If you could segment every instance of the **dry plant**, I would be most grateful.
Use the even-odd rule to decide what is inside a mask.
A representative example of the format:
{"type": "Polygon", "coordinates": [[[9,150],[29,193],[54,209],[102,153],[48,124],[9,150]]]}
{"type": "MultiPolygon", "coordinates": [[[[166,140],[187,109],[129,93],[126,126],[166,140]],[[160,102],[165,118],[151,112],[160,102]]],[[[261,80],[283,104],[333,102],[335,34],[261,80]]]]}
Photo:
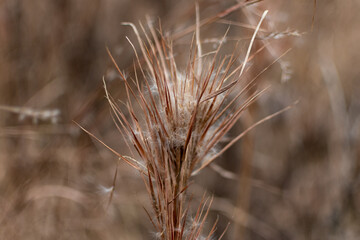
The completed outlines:
{"type": "MultiPolygon", "coordinates": [[[[156,90],[154,79],[130,27],[118,27],[121,22],[145,22],[145,14],[160,17],[164,35],[155,31],[155,39],[146,25],[145,29],[155,50],[155,57],[145,34],[139,31],[146,52],[155,66],[157,60],[161,63],[155,40],[158,39],[165,58],[166,68],[170,69],[168,62],[175,61],[177,67],[176,76],[185,75],[187,63],[195,80],[204,81],[215,54],[211,52],[223,42],[215,61],[213,79],[220,81],[233,51],[238,51],[239,60],[232,65],[229,75],[244,60],[249,42],[265,8],[269,11],[256,36],[247,65],[238,84],[216,98],[224,101],[221,111],[231,102],[239,91],[245,91],[212,126],[219,126],[222,120],[235,111],[257,89],[264,89],[270,82],[272,94],[264,94],[242,113],[237,123],[199,163],[194,170],[223,149],[229,141],[260,119],[298,99],[302,101],[294,110],[257,127],[196,176],[188,178],[187,188],[174,199],[186,202],[184,209],[188,209],[185,230],[190,231],[201,201],[204,216],[211,201],[210,211],[203,225],[202,235],[207,237],[214,222],[218,219],[213,239],[219,238],[228,222],[232,222],[222,239],[264,239],[268,240],[337,239],[358,240],[360,235],[360,100],[359,69],[353,66],[360,58],[359,1],[315,1],[302,1],[292,0],[255,1],[235,0],[231,1],[205,0],[198,1],[201,12],[200,24],[195,24],[194,1],[145,0],[125,1],[90,1],[3,0],[0,8],[0,239],[74,239],[79,240],[154,239],[151,223],[141,206],[145,206],[154,220],[154,224],[158,223],[141,176],[149,186],[146,161],[135,150],[122,125],[118,124],[134,154],[129,152],[109,116],[108,102],[104,100],[101,78],[105,71],[106,85],[113,99],[126,100],[126,89],[103,46],[108,46],[138,99],[141,92],[152,108],[151,96],[144,80],[148,80],[162,122],[168,122],[156,90]],[[86,126],[87,130],[111,145],[119,153],[130,156],[145,166],[140,168],[145,174],[139,174],[121,160],[115,170],[114,158],[110,151],[74,126],[72,119],[86,126]],[[129,36],[138,52],[145,79],[136,63],[140,92],[137,86],[132,64],[135,57],[133,49],[127,42],[125,35],[129,36]],[[256,80],[256,85],[244,90],[245,86],[291,46],[292,51],[272,66],[256,80]],[[201,27],[201,36],[194,35],[194,43],[190,51],[191,34],[201,27]],[[202,61],[202,78],[198,77],[198,61],[202,61]],[[117,171],[116,187],[112,187],[114,171],[117,171]],[[201,43],[201,57],[198,52],[197,38],[201,43]],[[228,25],[232,27],[221,41],[228,25]],[[222,69],[215,79],[218,68],[222,69]],[[250,7],[241,7],[256,2],[250,7]]],[[[132,106],[145,137],[150,135],[141,106],[128,88],[132,106]]],[[[117,101],[120,109],[139,138],[141,138],[126,107],[117,101]]],[[[153,170],[150,174],[156,198],[160,194],[153,170]]],[[[225,81],[225,86],[236,79],[236,75],[225,81]]],[[[210,103],[203,100],[197,109],[210,103]]],[[[165,207],[175,207],[174,201],[165,207]]],[[[167,76],[170,85],[174,80],[167,76]]]]}
{"type": "Polygon", "coordinates": [[[109,50],[109,55],[124,83],[127,95],[127,101],[122,108],[110,95],[104,79],[104,86],[117,128],[122,135],[133,156],[125,156],[117,152],[86,130],[84,130],[103,144],[121,159],[139,171],[145,183],[151,202],[153,214],[146,210],[147,214],[156,230],[156,239],[210,239],[216,230],[216,222],[205,238],[202,234],[206,218],[209,212],[212,199],[203,197],[194,218],[189,216],[191,198],[186,194],[189,186],[191,176],[196,175],[256,126],[290,108],[288,107],[257,122],[246,129],[239,135],[224,145],[220,143],[246,110],[266,89],[258,91],[254,90],[256,77],[247,83],[242,82],[242,78],[249,60],[255,56],[250,54],[257,33],[268,11],[264,11],[255,29],[243,61],[239,66],[239,53],[236,48],[231,56],[219,56],[227,31],[220,41],[217,50],[203,54],[201,45],[200,32],[201,21],[199,15],[198,6],[196,6],[196,22],[194,34],[189,51],[189,58],[185,69],[179,69],[174,54],[171,40],[163,35],[161,28],[157,31],[150,20],[147,21],[149,34],[141,23],[143,38],[135,25],[131,23],[123,23],[131,27],[136,34],[141,53],[138,54],[134,44],[128,39],[136,55],[136,62],[134,66],[135,75],[132,79],[121,71],[109,50]],[[240,83],[244,83],[239,92],[234,93],[240,83]]]}
{"type": "Polygon", "coordinates": [[[14,113],[19,115],[19,120],[23,120],[27,118],[31,118],[34,124],[39,122],[39,120],[44,121],[50,121],[54,124],[58,122],[60,114],[60,110],[58,109],[52,109],[40,110],[29,108],[23,107],[3,106],[0,105],[0,110],[14,113]]]}

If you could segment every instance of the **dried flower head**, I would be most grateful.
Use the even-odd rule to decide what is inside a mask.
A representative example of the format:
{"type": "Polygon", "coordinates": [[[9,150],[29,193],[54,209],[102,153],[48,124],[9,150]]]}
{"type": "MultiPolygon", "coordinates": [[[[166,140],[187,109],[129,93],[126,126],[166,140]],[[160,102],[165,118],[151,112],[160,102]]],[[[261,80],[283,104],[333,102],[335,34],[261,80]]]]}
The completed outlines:
{"type": "MultiPolygon", "coordinates": [[[[244,60],[238,67],[238,54],[236,50],[231,56],[219,57],[222,44],[221,39],[218,49],[212,53],[203,54],[200,42],[199,16],[197,19],[196,30],[191,49],[188,63],[185,69],[178,69],[172,47],[172,42],[164,37],[160,31],[156,31],[151,22],[148,20],[149,36],[141,24],[146,43],[141,37],[136,27],[130,23],[125,23],[133,28],[136,35],[141,52],[141,57],[136,51],[133,42],[128,41],[134,49],[142,83],[136,71],[134,79],[129,79],[120,70],[110,52],[110,56],[125,84],[128,99],[125,112],[113,101],[105,86],[106,94],[114,114],[114,118],[118,128],[126,140],[130,139],[130,143],[136,151],[140,160],[124,156],[109,148],[122,159],[141,172],[147,188],[155,215],[148,214],[156,230],[158,239],[200,239],[205,220],[209,210],[205,205],[211,201],[203,199],[195,216],[192,221],[188,221],[189,202],[185,193],[189,183],[189,178],[199,172],[243,136],[249,130],[266,119],[258,122],[218,150],[215,148],[227,133],[234,125],[249,105],[255,101],[262,91],[251,94],[239,106],[237,100],[253,86],[253,81],[248,82],[237,94],[230,94],[239,83],[247,62],[250,57],[250,50],[260,26],[267,13],[266,10],[255,30],[244,60]]],[[[209,239],[215,230],[215,224],[211,231],[205,239],[209,239]]]]}

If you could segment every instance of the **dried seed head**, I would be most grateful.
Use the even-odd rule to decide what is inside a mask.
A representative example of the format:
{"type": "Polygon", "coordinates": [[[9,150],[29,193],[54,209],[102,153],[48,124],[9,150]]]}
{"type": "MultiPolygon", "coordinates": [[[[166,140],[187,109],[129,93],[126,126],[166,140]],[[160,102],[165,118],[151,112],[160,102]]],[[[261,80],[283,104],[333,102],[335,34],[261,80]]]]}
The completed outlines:
{"type": "MultiPolygon", "coordinates": [[[[231,101],[230,94],[239,81],[249,57],[250,49],[246,55],[245,60],[241,66],[234,66],[237,62],[237,50],[230,57],[218,58],[220,47],[212,54],[203,55],[198,34],[199,30],[197,25],[197,52],[192,49],[190,59],[184,72],[178,70],[170,42],[163,38],[161,34],[157,34],[149,21],[150,38],[142,26],[145,35],[146,45],[142,40],[136,27],[132,24],[125,24],[132,26],[137,36],[142,55],[141,59],[129,39],[130,44],[134,48],[143,82],[143,87],[139,82],[137,73],[134,80],[136,91],[131,84],[117,66],[115,60],[111,57],[125,83],[128,100],[126,106],[130,117],[128,118],[106,93],[120,131],[125,136],[129,137],[134,148],[142,159],[143,163],[131,158],[126,158],[118,153],[119,157],[136,168],[145,176],[145,182],[150,196],[155,218],[150,217],[161,239],[182,239],[186,234],[188,239],[201,239],[200,235],[209,209],[205,210],[206,201],[202,200],[195,220],[198,224],[191,224],[190,230],[186,230],[188,205],[183,194],[188,187],[188,181],[191,175],[199,171],[210,163],[220,154],[235,142],[231,142],[217,153],[216,146],[237,121],[243,112],[261,93],[256,93],[248,98],[240,106],[236,106],[236,100],[249,88],[250,84],[242,90],[231,101]],[[134,100],[138,104],[139,110],[133,107],[134,100]]],[[[265,11],[260,23],[266,15],[265,11]]],[[[254,40],[253,36],[249,49],[254,40]]]]}

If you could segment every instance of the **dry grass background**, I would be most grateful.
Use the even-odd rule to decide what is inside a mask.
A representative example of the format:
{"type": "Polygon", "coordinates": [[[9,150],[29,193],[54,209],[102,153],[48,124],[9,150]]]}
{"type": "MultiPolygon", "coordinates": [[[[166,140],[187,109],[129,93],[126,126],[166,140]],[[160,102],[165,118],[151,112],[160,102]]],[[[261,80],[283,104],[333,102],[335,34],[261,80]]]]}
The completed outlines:
{"type": "MultiPolygon", "coordinates": [[[[176,32],[195,23],[194,1],[96,0],[33,1],[1,0],[0,8],[0,239],[154,239],[151,225],[142,206],[149,207],[147,194],[140,176],[135,170],[121,162],[104,147],[79,129],[72,121],[80,123],[119,152],[129,154],[111,119],[101,80],[104,74],[114,98],[124,99],[125,93],[105,48],[108,46],[120,67],[130,75],[134,54],[124,36],[136,39],[130,28],[122,26],[121,22],[145,22],[145,15],[158,16],[165,32],[176,32]],[[116,166],[119,170],[113,200],[107,208],[116,166]]],[[[273,57],[267,49],[255,58],[247,75],[249,79],[263,69],[288,48],[293,48],[282,60],[288,62],[292,71],[291,79],[282,83],[280,64],[274,64],[258,81],[259,87],[272,86],[246,114],[230,136],[234,136],[255,121],[293,103],[299,99],[300,103],[290,111],[279,116],[260,126],[215,162],[223,168],[219,171],[209,168],[197,177],[191,187],[196,205],[205,190],[214,196],[211,214],[207,221],[208,228],[219,217],[217,236],[231,223],[224,239],[360,239],[360,203],[359,152],[360,72],[357,64],[360,60],[359,1],[318,1],[312,32],[313,1],[262,1],[246,10],[237,10],[223,20],[255,25],[260,18],[253,13],[269,8],[268,22],[264,26],[277,33],[292,29],[304,34],[300,37],[287,36],[281,39],[269,39],[273,57]]],[[[211,17],[234,5],[235,1],[216,1],[204,0],[199,2],[202,18],[211,17]]],[[[232,51],[234,43],[230,38],[248,38],[240,43],[244,50],[253,31],[233,25],[229,33],[229,39],[224,46],[224,55],[232,51]]],[[[221,38],[227,27],[223,22],[202,27],[202,39],[221,38]]],[[[189,49],[189,38],[179,39],[175,47],[181,57],[182,49],[189,49]]],[[[204,49],[211,49],[213,44],[204,44],[204,49]]],[[[258,49],[264,41],[257,40],[258,49]]]]}

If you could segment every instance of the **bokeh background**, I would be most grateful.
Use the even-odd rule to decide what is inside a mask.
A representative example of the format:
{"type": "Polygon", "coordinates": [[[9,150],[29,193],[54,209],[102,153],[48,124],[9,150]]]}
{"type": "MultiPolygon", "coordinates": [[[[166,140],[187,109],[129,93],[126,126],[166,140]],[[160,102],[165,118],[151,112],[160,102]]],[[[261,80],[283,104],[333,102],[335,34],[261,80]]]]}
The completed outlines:
{"type": "MultiPolygon", "coordinates": [[[[149,207],[147,194],[140,175],[80,129],[73,121],[77,122],[119,152],[129,154],[123,139],[112,121],[102,82],[103,75],[114,98],[125,100],[124,88],[106,51],[108,47],[122,70],[131,76],[134,53],[125,36],[137,42],[131,29],[121,22],[145,23],[147,15],[157,23],[159,19],[164,33],[170,37],[195,24],[195,2],[188,0],[175,1],[167,0],[52,0],[1,0],[0,5],[0,239],[156,239],[143,207],[149,207]],[[116,168],[118,172],[113,197],[110,201],[116,168]]],[[[230,23],[230,30],[222,51],[223,55],[231,53],[237,40],[244,55],[250,38],[263,10],[269,9],[269,13],[255,42],[254,48],[267,47],[250,62],[245,78],[250,80],[291,47],[291,51],[270,67],[257,81],[258,88],[271,87],[245,114],[228,136],[232,138],[257,121],[299,100],[292,109],[259,126],[217,160],[214,165],[195,178],[190,188],[193,197],[194,209],[205,192],[214,198],[207,224],[209,228],[218,217],[218,229],[214,238],[219,237],[229,223],[229,227],[223,239],[360,239],[360,233],[360,140],[360,72],[359,68],[360,56],[360,0],[335,1],[315,1],[276,0],[260,2],[236,11],[200,29],[205,51],[215,49],[230,23]]],[[[235,5],[237,1],[198,0],[201,19],[215,17],[235,5]]],[[[189,34],[174,40],[174,48],[181,63],[183,50],[189,49],[191,38],[189,34]]]]}

